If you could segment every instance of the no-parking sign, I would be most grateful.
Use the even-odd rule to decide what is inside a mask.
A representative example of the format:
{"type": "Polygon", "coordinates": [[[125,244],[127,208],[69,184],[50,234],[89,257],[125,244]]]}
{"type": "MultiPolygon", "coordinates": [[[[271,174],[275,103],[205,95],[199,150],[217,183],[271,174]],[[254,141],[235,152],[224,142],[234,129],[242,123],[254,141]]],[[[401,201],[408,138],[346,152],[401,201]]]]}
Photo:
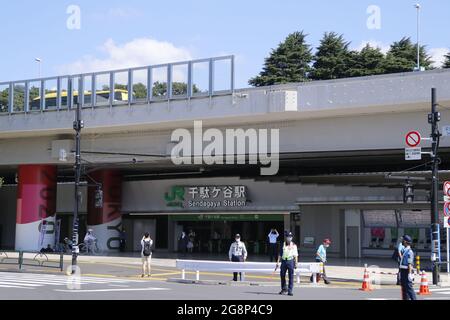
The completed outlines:
{"type": "Polygon", "coordinates": [[[445,181],[443,185],[443,188],[444,196],[450,197],[450,181],[445,181]]]}
{"type": "Polygon", "coordinates": [[[445,202],[444,205],[444,217],[450,217],[450,202],[445,202]]]}
{"type": "Polygon", "coordinates": [[[448,228],[446,229],[450,228],[450,217],[446,216],[444,218],[444,228],[448,228]]]}
{"type": "Polygon", "coordinates": [[[421,140],[421,136],[419,132],[417,131],[412,131],[408,133],[407,134],[405,140],[405,141],[408,146],[413,148],[418,146],[420,144],[421,140]]]}

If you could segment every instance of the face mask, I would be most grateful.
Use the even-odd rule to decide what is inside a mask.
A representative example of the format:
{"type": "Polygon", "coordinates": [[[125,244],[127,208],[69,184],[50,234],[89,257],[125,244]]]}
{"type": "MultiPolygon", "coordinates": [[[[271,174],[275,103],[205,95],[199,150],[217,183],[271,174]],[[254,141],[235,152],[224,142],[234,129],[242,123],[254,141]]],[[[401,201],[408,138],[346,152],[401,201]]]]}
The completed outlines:
{"type": "Polygon", "coordinates": [[[286,238],[286,242],[289,243],[293,242],[292,241],[292,239],[293,238],[290,237],[286,238]]]}
{"type": "Polygon", "coordinates": [[[327,244],[324,246],[327,248],[330,246],[327,244]]]}
{"type": "Polygon", "coordinates": [[[239,243],[240,241],[240,239],[235,239],[235,241],[239,243]]]}

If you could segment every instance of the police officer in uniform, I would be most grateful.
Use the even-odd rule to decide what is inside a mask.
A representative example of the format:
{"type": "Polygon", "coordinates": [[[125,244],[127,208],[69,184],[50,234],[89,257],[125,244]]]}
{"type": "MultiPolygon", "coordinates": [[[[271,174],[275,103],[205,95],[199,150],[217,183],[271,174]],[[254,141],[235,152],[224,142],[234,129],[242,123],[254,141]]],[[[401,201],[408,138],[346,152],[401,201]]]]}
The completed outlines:
{"type": "MultiPolygon", "coordinates": [[[[244,262],[247,258],[247,252],[245,244],[242,242],[239,234],[236,234],[235,238],[235,242],[232,243],[229,250],[229,260],[233,262],[244,262]]],[[[233,272],[233,281],[237,281],[237,272],[233,272]]],[[[242,273],[239,273],[240,279],[242,282],[242,273]]]]}
{"type": "Polygon", "coordinates": [[[408,235],[403,235],[403,243],[404,247],[403,254],[400,261],[400,278],[402,293],[402,300],[417,300],[417,298],[413,286],[413,275],[414,257],[414,253],[411,248],[412,238],[408,235]]]}
{"type": "Polygon", "coordinates": [[[282,289],[279,294],[288,294],[289,296],[293,296],[294,276],[294,271],[297,267],[298,259],[298,253],[297,246],[292,242],[293,234],[290,232],[285,232],[285,240],[281,249],[278,259],[277,264],[277,269],[281,261],[280,275],[281,279],[281,287],[282,289]],[[288,273],[289,279],[289,284],[287,288],[286,284],[286,272],[288,273]]]}

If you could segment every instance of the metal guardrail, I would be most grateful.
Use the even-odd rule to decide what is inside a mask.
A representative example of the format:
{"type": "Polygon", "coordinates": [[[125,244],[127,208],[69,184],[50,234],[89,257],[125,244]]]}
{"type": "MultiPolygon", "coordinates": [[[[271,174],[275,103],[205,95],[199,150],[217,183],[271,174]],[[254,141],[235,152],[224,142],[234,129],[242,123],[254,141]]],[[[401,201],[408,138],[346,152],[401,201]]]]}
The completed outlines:
{"type": "Polygon", "coordinates": [[[72,110],[79,102],[83,108],[107,107],[111,108],[116,105],[127,105],[177,99],[189,99],[199,97],[209,97],[234,93],[235,86],[234,82],[235,72],[234,55],[195,60],[109,71],[70,75],[5,82],[0,82],[0,115],[9,114],[66,110],[72,110]],[[225,64],[226,73],[230,76],[225,78],[222,74],[217,78],[216,73],[219,63],[225,64]],[[221,85],[216,81],[220,79],[221,85]],[[204,82],[202,87],[200,82],[204,82]]]}
{"type": "MultiPolygon", "coordinates": [[[[239,262],[217,261],[186,260],[185,260],[176,260],[176,268],[181,270],[181,279],[186,281],[186,271],[196,271],[196,281],[200,281],[200,271],[219,272],[239,272],[244,274],[245,272],[256,273],[275,274],[276,263],[254,262],[239,262]]],[[[300,274],[313,274],[313,283],[316,283],[316,274],[322,273],[322,264],[317,262],[307,263],[301,263],[299,262],[295,271],[297,278],[297,283],[300,283],[300,274]]]]}
{"type": "Polygon", "coordinates": [[[0,264],[13,265],[18,265],[20,270],[25,266],[29,266],[50,268],[54,268],[59,269],[63,272],[64,262],[64,252],[49,253],[47,256],[47,253],[26,251],[0,251],[0,264]],[[49,259],[49,255],[57,255],[59,259],[53,260],[49,259]],[[25,254],[31,254],[32,258],[25,257],[25,254]]]}
{"type": "Polygon", "coordinates": [[[20,252],[12,251],[0,251],[0,264],[5,264],[10,265],[10,264],[14,265],[18,265],[20,262],[20,252]],[[17,254],[17,257],[13,257],[12,255],[14,255],[17,254]]]}

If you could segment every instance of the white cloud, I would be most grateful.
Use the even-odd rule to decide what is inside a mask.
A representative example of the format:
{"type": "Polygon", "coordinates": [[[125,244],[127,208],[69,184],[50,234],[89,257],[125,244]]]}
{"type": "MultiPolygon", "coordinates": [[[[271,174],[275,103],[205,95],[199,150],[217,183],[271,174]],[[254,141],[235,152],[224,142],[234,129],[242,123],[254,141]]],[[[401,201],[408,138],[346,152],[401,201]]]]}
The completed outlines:
{"type": "Polygon", "coordinates": [[[431,57],[431,60],[434,61],[433,66],[434,67],[438,68],[442,66],[443,62],[445,61],[445,57],[444,57],[450,50],[447,48],[430,48],[428,52],[431,57]]]}
{"type": "Polygon", "coordinates": [[[386,54],[390,48],[390,45],[388,44],[384,44],[383,42],[375,40],[372,39],[372,40],[365,41],[367,40],[361,42],[360,45],[355,48],[355,49],[359,51],[365,47],[368,43],[371,47],[380,48],[382,53],[386,54]]]}
{"type": "Polygon", "coordinates": [[[176,46],[170,42],[160,41],[150,38],[139,38],[123,44],[117,44],[111,39],[109,39],[99,47],[97,53],[86,55],[76,61],[57,67],[58,74],[74,74],[112,70],[151,65],[188,60],[192,60],[192,55],[189,49],[176,46]]]}

